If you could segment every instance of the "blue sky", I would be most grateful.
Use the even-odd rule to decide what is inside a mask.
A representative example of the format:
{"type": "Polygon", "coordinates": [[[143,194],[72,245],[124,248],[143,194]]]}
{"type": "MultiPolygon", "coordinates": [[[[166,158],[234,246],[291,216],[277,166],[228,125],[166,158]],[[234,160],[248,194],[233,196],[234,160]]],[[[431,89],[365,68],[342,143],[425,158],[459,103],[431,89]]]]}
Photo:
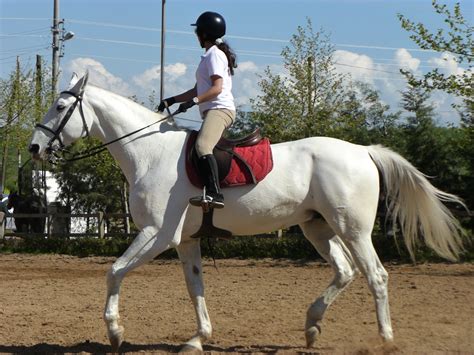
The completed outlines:
{"type": "MultiPolygon", "coordinates": [[[[202,52],[190,26],[202,11],[211,10],[221,13],[226,18],[228,30],[226,38],[237,53],[240,67],[234,78],[234,93],[237,103],[246,107],[248,100],[258,95],[258,77],[268,65],[276,72],[283,72],[282,61],[279,54],[299,25],[305,25],[307,17],[311,20],[315,29],[322,28],[331,35],[331,41],[335,46],[338,71],[350,73],[355,79],[369,82],[381,92],[383,100],[398,110],[399,93],[404,87],[404,82],[398,72],[399,67],[409,68],[420,74],[436,66],[447,73],[462,70],[452,61],[443,60],[441,54],[420,51],[401,27],[395,14],[400,13],[415,21],[421,21],[430,28],[437,28],[442,25],[440,17],[433,11],[430,0],[235,0],[166,0],[166,47],[165,96],[172,95],[193,86],[195,68],[202,52]]],[[[92,81],[98,85],[125,95],[137,95],[144,98],[154,89],[159,91],[161,0],[60,0],[60,18],[65,19],[65,28],[75,33],[75,38],[65,43],[65,54],[61,61],[61,87],[65,86],[72,71],[80,72],[89,69],[92,81]]],[[[42,54],[49,63],[51,56],[50,44],[51,40],[50,28],[52,20],[53,0],[0,0],[0,77],[6,77],[14,68],[16,55],[21,53],[21,61],[26,66],[33,67],[36,54],[42,54]]],[[[432,99],[438,107],[440,122],[458,122],[450,106],[452,98],[436,92],[432,99]]],[[[473,23],[473,1],[461,1],[462,13],[473,23]]],[[[450,7],[456,2],[444,0],[450,7]]]]}

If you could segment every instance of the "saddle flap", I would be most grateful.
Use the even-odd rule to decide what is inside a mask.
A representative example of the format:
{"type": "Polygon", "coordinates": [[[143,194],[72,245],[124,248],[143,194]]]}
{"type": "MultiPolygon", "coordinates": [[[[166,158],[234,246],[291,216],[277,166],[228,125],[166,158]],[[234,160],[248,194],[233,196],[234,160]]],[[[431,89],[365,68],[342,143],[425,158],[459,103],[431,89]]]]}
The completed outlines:
{"type": "MultiPolygon", "coordinates": [[[[269,140],[261,136],[258,129],[250,135],[242,139],[234,140],[224,140],[225,144],[214,147],[213,153],[216,159],[218,166],[221,187],[239,186],[249,184],[255,184],[262,180],[273,168],[273,163],[270,144],[269,140]],[[236,142],[240,142],[235,145],[236,142]]],[[[195,144],[198,133],[197,131],[192,131],[189,136],[186,145],[186,172],[191,183],[201,189],[203,185],[197,169],[197,164],[198,158],[195,149],[195,144]]]]}

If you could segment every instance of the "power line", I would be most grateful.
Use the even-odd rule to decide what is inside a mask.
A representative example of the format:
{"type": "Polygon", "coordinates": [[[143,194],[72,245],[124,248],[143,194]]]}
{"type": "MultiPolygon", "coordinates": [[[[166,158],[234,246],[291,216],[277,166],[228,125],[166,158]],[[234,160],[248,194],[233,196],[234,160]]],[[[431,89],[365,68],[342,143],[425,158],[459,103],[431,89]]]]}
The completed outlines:
{"type": "MultiPolygon", "coordinates": [[[[156,48],[159,48],[160,46],[156,44],[132,41],[112,40],[95,38],[83,37],[77,36],[76,38],[80,40],[84,40],[102,42],[108,43],[123,44],[156,48]]],[[[268,57],[281,59],[281,55],[278,55],[274,52],[266,52],[254,51],[243,50],[239,51],[236,51],[238,55],[268,57]]],[[[394,72],[372,68],[361,67],[342,63],[336,62],[334,63],[338,65],[351,67],[374,71],[384,72],[394,74],[400,74],[394,72]]],[[[202,49],[191,47],[179,46],[171,45],[167,47],[182,50],[187,50],[201,52],[202,49]]],[[[380,65],[388,65],[383,63],[373,63],[380,65]]]]}
{"type": "MultiPolygon", "coordinates": [[[[387,50],[398,50],[402,48],[400,47],[390,47],[382,46],[362,45],[342,44],[337,44],[336,42],[335,46],[338,47],[360,48],[366,49],[387,50]]],[[[436,52],[438,51],[424,49],[414,48],[404,48],[409,51],[420,52],[436,52]]]]}
{"type": "Polygon", "coordinates": [[[3,63],[4,64],[8,62],[3,62],[8,59],[19,57],[25,56],[26,55],[35,53],[44,51],[48,49],[49,49],[49,45],[48,47],[44,47],[41,49],[36,50],[32,51],[28,51],[23,53],[17,54],[10,56],[2,58],[0,58],[0,62],[1,60],[3,63]]]}
{"type": "MultiPolygon", "coordinates": [[[[155,48],[159,48],[161,45],[142,42],[131,41],[115,40],[95,38],[76,36],[75,38],[79,40],[93,41],[109,43],[130,45],[148,47],[155,48]]],[[[245,50],[241,50],[236,53],[240,55],[253,56],[268,57],[277,58],[281,58],[281,56],[274,52],[265,52],[245,50]]],[[[187,50],[191,51],[202,52],[202,49],[194,47],[188,47],[182,46],[170,45],[166,48],[170,48],[182,50],[187,50]]]]}
{"type": "Polygon", "coordinates": [[[84,57],[99,58],[109,59],[126,61],[135,62],[148,63],[155,64],[159,64],[158,60],[153,61],[151,60],[144,60],[129,58],[118,57],[104,56],[92,54],[71,53],[71,55],[84,57]]]}
{"type": "Polygon", "coordinates": [[[44,45],[36,45],[34,46],[24,47],[20,48],[16,48],[5,50],[0,50],[0,54],[2,54],[12,52],[22,52],[26,50],[29,50],[37,48],[44,47],[44,45]]]}
{"type": "MultiPolygon", "coordinates": [[[[143,30],[146,31],[161,32],[160,28],[126,25],[112,23],[98,22],[87,21],[81,20],[69,19],[66,21],[73,23],[93,25],[107,27],[111,27],[127,29],[143,30]]],[[[262,41],[269,42],[284,43],[288,43],[291,41],[284,39],[280,39],[264,37],[243,36],[237,35],[226,35],[226,38],[230,38],[246,40],[262,41]]],[[[343,44],[335,43],[334,45],[338,47],[359,48],[369,49],[384,50],[397,50],[401,48],[399,47],[376,46],[372,45],[352,44],[343,44]]],[[[166,30],[170,33],[190,35],[195,36],[195,33],[192,31],[166,30]]],[[[421,52],[435,52],[437,51],[415,48],[410,48],[406,50],[421,52]]]]}
{"type": "MultiPolygon", "coordinates": [[[[128,41],[111,40],[94,38],[80,37],[78,35],[77,39],[87,40],[94,41],[110,43],[131,45],[153,47],[158,47],[160,46],[148,43],[128,41]]],[[[337,65],[344,66],[372,71],[383,72],[393,74],[400,74],[397,72],[377,69],[358,66],[337,62],[334,63],[337,65]]],[[[268,55],[264,54],[257,54],[260,52],[254,51],[249,51],[252,53],[246,53],[246,51],[238,51],[237,54],[242,55],[259,56],[263,56],[281,58],[281,56],[268,55]]],[[[188,47],[174,46],[173,45],[168,47],[170,48],[195,51],[201,51],[203,50],[192,47],[188,47]]]]}
{"type": "MultiPolygon", "coordinates": [[[[131,58],[104,56],[92,54],[80,53],[71,53],[71,55],[84,57],[108,59],[124,61],[144,63],[158,64],[158,61],[146,60],[135,59],[131,58]]],[[[389,77],[370,77],[371,80],[396,80],[405,81],[405,79],[389,77]]],[[[190,64],[186,64],[187,67],[197,67],[197,65],[190,64]]],[[[367,69],[369,68],[352,66],[353,67],[361,69],[367,69]]],[[[338,65],[347,66],[349,65],[342,63],[338,63],[338,65]]],[[[387,73],[396,74],[401,74],[399,73],[393,72],[389,72],[387,73]]]]}
{"type": "MultiPolygon", "coordinates": [[[[115,40],[95,38],[83,37],[77,36],[76,38],[80,40],[84,40],[100,42],[108,43],[121,44],[140,46],[155,48],[159,48],[160,45],[142,42],[130,41],[115,40]]],[[[267,52],[253,51],[243,50],[236,52],[240,55],[248,56],[267,57],[276,58],[281,59],[281,56],[276,54],[275,52],[267,52]]],[[[335,62],[336,66],[337,65],[378,72],[382,72],[392,74],[400,74],[397,72],[389,71],[380,69],[363,67],[339,62],[335,62]]],[[[197,48],[191,47],[186,47],[180,46],[170,45],[169,48],[180,49],[180,50],[203,51],[197,48]]],[[[379,65],[397,65],[395,64],[373,63],[379,65]]],[[[23,36],[46,37],[39,35],[25,35],[23,36]]],[[[18,35],[8,35],[0,34],[0,36],[20,36],[18,35]]],[[[419,66],[422,67],[437,67],[435,66],[419,66]]]]}
{"type": "MultiPolygon", "coordinates": [[[[115,40],[95,38],[83,37],[77,36],[76,39],[109,43],[132,45],[139,46],[155,48],[159,48],[161,45],[142,42],[131,41],[115,40]]],[[[281,58],[280,54],[276,52],[253,51],[251,50],[240,50],[237,52],[239,55],[260,57],[275,58],[281,58]]],[[[31,35],[9,34],[0,34],[0,37],[28,37],[43,38],[47,38],[50,36],[40,35],[31,35]]],[[[169,45],[168,48],[172,48],[182,50],[187,50],[200,52],[202,50],[194,47],[177,46],[175,45],[169,45]]],[[[373,62],[375,64],[392,66],[396,66],[399,64],[389,64],[373,62]]],[[[395,59],[387,59],[369,58],[375,60],[395,61],[395,59]]],[[[436,68],[440,66],[421,65],[419,67],[429,67],[436,68]]],[[[375,68],[370,70],[376,70],[375,68]]]]}
{"type": "Polygon", "coordinates": [[[46,38],[50,36],[48,35],[38,35],[32,34],[26,35],[8,34],[0,34],[0,37],[14,38],[15,37],[25,37],[42,38],[46,38]]]}
{"type": "Polygon", "coordinates": [[[5,34],[8,35],[15,35],[32,34],[44,32],[47,30],[51,30],[50,29],[49,27],[40,27],[42,28],[33,29],[20,32],[11,33],[5,34]]]}
{"type": "Polygon", "coordinates": [[[50,18],[32,18],[14,17],[0,17],[0,20],[26,20],[35,21],[46,20],[50,21],[52,19],[50,18]]]}
{"type": "Polygon", "coordinates": [[[146,27],[142,26],[125,25],[110,23],[101,22],[87,21],[82,20],[68,19],[67,22],[70,23],[84,24],[89,25],[93,25],[105,27],[109,27],[126,29],[130,29],[148,31],[157,32],[161,32],[161,29],[159,28],[146,27]]]}
{"type": "MultiPolygon", "coordinates": [[[[99,22],[71,19],[66,20],[72,23],[92,25],[105,27],[109,27],[139,30],[146,31],[161,32],[161,28],[127,25],[103,22],[99,22]]],[[[336,48],[337,47],[356,48],[382,50],[398,50],[401,48],[399,47],[377,46],[373,45],[357,44],[335,43],[336,48]]],[[[289,40],[264,37],[243,36],[235,35],[226,35],[227,38],[270,42],[283,43],[289,43],[289,40]]],[[[1,17],[0,20],[22,20],[29,21],[52,20],[49,18],[27,18],[1,17]]],[[[195,35],[193,31],[166,30],[170,33],[190,35],[195,35]]],[[[407,50],[415,52],[426,52],[437,53],[437,51],[417,48],[406,48],[407,50]]]]}
{"type": "Polygon", "coordinates": [[[160,46],[161,45],[142,42],[129,41],[115,40],[106,39],[94,38],[75,36],[75,39],[82,40],[92,41],[101,42],[112,43],[119,44],[123,44],[139,46],[156,48],[160,48],[160,46]]]}

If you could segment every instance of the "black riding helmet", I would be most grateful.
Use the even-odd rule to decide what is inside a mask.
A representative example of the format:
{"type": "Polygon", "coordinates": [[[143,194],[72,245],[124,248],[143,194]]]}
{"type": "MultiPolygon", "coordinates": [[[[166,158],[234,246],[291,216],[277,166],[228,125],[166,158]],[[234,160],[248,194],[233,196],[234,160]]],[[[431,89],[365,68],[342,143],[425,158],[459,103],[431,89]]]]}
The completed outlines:
{"type": "Polygon", "coordinates": [[[224,18],[220,14],[213,12],[208,11],[201,14],[198,18],[195,24],[191,24],[191,26],[196,26],[196,33],[201,36],[204,35],[205,39],[214,40],[220,38],[224,36],[226,32],[226,26],[224,18]]]}

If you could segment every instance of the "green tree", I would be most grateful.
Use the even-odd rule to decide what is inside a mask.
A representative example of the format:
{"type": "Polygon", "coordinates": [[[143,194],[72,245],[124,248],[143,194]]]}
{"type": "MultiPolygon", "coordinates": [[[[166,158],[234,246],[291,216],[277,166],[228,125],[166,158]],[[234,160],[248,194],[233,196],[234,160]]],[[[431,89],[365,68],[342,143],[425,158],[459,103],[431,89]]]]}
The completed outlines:
{"type": "Polygon", "coordinates": [[[382,102],[378,91],[366,83],[360,82],[351,83],[339,114],[343,116],[342,121],[346,125],[341,126],[337,135],[340,138],[359,144],[367,145],[370,144],[381,144],[393,147],[399,147],[400,145],[397,139],[397,127],[400,116],[400,112],[390,112],[390,107],[382,102]]]}
{"type": "Polygon", "coordinates": [[[408,85],[407,90],[402,93],[402,106],[409,114],[406,124],[402,127],[405,144],[405,156],[420,170],[433,178],[433,183],[439,188],[465,197],[467,187],[465,183],[466,174],[468,170],[468,162],[467,157],[463,152],[463,148],[465,137],[463,129],[458,127],[440,127],[435,124],[434,117],[435,113],[432,104],[427,104],[430,95],[425,89],[408,85]]]}
{"type": "Polygon", "coordinates": [[[439,72],[437,68],[429,72],[421,79],[415,78],[413,74],[407,71],[401,70],[413,86],[421,86],[428,90],[439,89],[463,98],[467,101],[472,102],[474,95],[473,62],[474,58],[474,44],[472,38],[474,29],[463,15],[461,11],[461,7],[459,3],[455,4],[454,8],[450,10],[447,5],[441,4],[436,0],[432,0],[432,4],[436,13],[443,17],[443,21],[447,27],[439,28],[435,32],[431,31],[422,23],[416,23],[408,19],[403,14],[397,14],[403,28],[412,34],[409,37],[423,49],[432,50],[439,52],[447,52],[452,54],[454,60],[460,64],[466,64],[468,68],[461,74],[455,74],[447,75],[439,72]]]}
{"type": "MultiPolygon", "coordinates": [[[[66,206],[70,206],[72,210],[80,212],[91,212],[100,211],[112,213],[121,212],[125,211],[126,195],[125,179],[119,167],[107,151],[91,157],[73,162],[64,162],[58,165],[55,170],[55,177],[57,178],[60,188],[60,198],[66,206]]],[[[85,150],[100,143],[96,140],[83,140],[77,142],[72,146],[69,149],[72,154],[85,150]]]]}
{"type": "MultiPolygon", "coordinates": [[[[474,197],[472,193],[474,170],[474,121],[473,116],[474,108],[474,79],[473,75],[474,45],[472,38],[474,28],[463,15],[460,4],[456,3],[452,9],[436,0],[432,0],[434,11],[442,17],[444,26],[433,31],[428,29],[423,23],[416,23],[408,19],[403,14],[397,14],[403,28],[411,33],[410,38],[422,48],[424,49],[450,53],[453,59],[458,63],[464,65],[464,71],[459,74],[443,74],[437,68],[427,73],[420,79],[416,78],[411,72],[402,71],[412,86],[429,90],[438,89],[456,96],[462,100],[462,105],[453,105],[460,112],[461,120],[461,129],[455,128],[438,129],[443,132],[437,143],[452,148],[450,158],[446,158],[445,171],[454,170],[458,172],[454,175],[458,181],[455,186],[460,187],[465,186],[458,193],[466,198],[469,207],[474,205],[474,197]],[[449,144],[442,139],[451,140],[449,144]]],[[[453,186],[449,189],[453,192],[453,186]]]]}
{"type": "Polygon", "coordinates": [[[22,159],[20,158],[30,157],[27,151],[27,147],[35,122],[35,117],[39,117],[45,110],[45,106],[40,103],[44,102],[44,93],[41,86],[34,79],[34,74],[32,70],[23,69],[19,60],[17,60],[17,64],[15,69],[7,79],[0,79],[0,134],[2,158],[1,159],[1,169],[2,171],[0,184],[5,188],[10,190],[19,188],[17,178],[17,168],[22,159]],[[32,99],[39,96],[42,98],[36,100],[32,99]]]}
{"type": "Polygon", "coordinates": [[[334,135],[340,126],[345,123],[341,120],[348,117],[339,114],[348,93],[345,84],[346,76],[336,72],[333,59],[334,49],[324,31],[314,32],[309,18],[305,28],[298,26],[296,34],[292,36],[289,46],[285,47],[281,53],[284,63],[285,74],[274,73],[267,67],[259,83],[262,93],[255,99],[251,101],[253,111],[251,120],[263,126],[265,134],[272,138],[273,143],[318,135],[334,135]]]}
{"type": "Polygon", "coordinates": [[[427,103],[430,95],[426,90],[420,87],[408,84],[408,88],[402,94],[402,107],[409,113],[404,129],[406,155],[410,162],[420,169],[426,174],[434,176],[439,168],[434,165],[440,152],[436,135],[436,128],[433,120],[434,110],[432,104],[427,103]]]}

